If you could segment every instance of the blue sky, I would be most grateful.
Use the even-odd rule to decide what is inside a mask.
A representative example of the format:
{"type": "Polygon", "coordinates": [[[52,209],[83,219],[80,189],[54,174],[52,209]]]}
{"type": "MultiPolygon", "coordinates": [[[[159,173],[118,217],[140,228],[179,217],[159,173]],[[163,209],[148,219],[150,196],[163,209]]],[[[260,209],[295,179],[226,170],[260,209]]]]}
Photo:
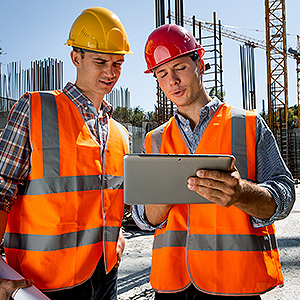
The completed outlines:
{"type": "MultiPolygon", "coordinates": [[[[117,0],[71,0],[0,0],[0,45],[7,54],[0,57],[3,65],[13,61],[22,61],[22,68],[28,68],[31,61],[40,60],[50,57],[59,59],[64,62],[64,82],[75,80],[75,69],[70,60],[70,47],[64,45],[68,37],[70,28],[75,18],[86,8],[96,6],[103,6],[113,11],[119,16],[127,31],[131,48],[134,54],[126,56],[122,74],[116,87],[129,87],[131,94],[131,107],[139,106],[146,111],[152,111],[156,102],[156,83],[152,76],[143,73],[146,66],[144,60],[144,46],[149,34],[155,27],[154,0],[129,0],[125,1],[117,0]]],[[[215,10],[223,25],[236,26],[235,30],[240,33],[261,40],[265,40],[265,15],[264,0],[209,0],[184,0],[184,15],[189,16],[195,15],[197,19],[210,22],[215,10]]],[[[242,107],[242,100],[239,53],[239,43],[223,37],[223,52],[224,86],[226,94],[225,102],[238,107],[242,107]]],[[[266,76],[266,54],[264,50],[255,49],[257,111],[261,111],[261,99],[267,99],[266,76]]],[[[288,38],[288,47],[296,48],[296,34],[300,34],[299,16],[300,6],[299,0],[286,0],[286,14],[288,38]]],[[[289,106],[297,104],[296,85],[296,64],[294,59],[288,59],[288,84],[289,106]]],[[[171,0],[173,7],[175,2],[171,0]]]]}

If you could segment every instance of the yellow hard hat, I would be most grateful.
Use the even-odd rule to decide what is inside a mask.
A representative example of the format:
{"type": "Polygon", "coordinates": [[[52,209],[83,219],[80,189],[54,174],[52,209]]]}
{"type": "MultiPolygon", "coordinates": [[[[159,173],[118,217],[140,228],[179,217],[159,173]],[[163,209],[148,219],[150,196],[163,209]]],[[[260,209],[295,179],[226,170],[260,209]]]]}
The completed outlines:
{"type": "Polygon", "coordinates": [[[74,22],[71,28],[68,39],[66,44],[70,46],[103,53],[122,54],[131,54],[133,53],[130,48],[126,31],[119,18],[117,15],[108,9],[100,7],[92,7],[94,8],[85,9],[77,18],[74,22]]]}

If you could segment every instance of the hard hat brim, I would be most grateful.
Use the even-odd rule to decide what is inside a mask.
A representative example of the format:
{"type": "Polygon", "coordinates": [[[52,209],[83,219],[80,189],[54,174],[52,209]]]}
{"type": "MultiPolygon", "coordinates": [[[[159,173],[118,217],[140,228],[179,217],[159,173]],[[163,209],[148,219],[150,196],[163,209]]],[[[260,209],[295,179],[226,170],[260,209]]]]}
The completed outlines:
{"type": "Polygon", "coordinates": [[[102,50],[93,49],[85,47],[79,46],[77,46],[69,40],[63,45],[66,45],[80,49],[82,49],[88,52],[102,53],[107,54],[133,54],[135,53],[130,50],[130,51],[121,50],[123,51],[107,51],[100,49],[102,50]]]}
{"type": "Polygon", "coordinates": [[[184,53],[181,53],[173,57],[171,57],[161,62],[154,67],[152,68],[150,68],[143,72],[146,74],[153,73],[155,69],[156,69],[162,65],[169,62],[182,56],[188,55],[189,53],[196,52],[197,50],[200,60],[203,57],[204,53],[204,49],[201,47],[190,50],[184,53]],[[202,52],[200,55],[199,51],[203,51],[202,52]]]}

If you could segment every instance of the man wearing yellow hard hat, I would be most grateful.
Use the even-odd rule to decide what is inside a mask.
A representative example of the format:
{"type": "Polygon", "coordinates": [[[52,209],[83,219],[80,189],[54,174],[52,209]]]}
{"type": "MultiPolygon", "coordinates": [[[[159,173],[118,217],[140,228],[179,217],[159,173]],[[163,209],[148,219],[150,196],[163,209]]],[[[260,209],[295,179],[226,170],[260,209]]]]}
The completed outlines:
{"type": "Polygon", "coordinates": [[[111,118],[112,108],[104,99],[104,95],[110,93],[120,75],[125,54],[131,54],[126,31],[117,15],[105,8],[93,7],[82,12],[74,22],[71,28],[67,45],[72,46],[71,59],[77,71],[76,84],[68,83],[63,90],[48,92],[30,92],[25,94],[12,109],[7,125],[0,141],[0,155],[6,158],[0,162],[0,232],[1,238],[5,230],[5,255],[8,264],[28,280],[22,281],[10,281],[0,280],[0,289],[4,287],[5,295],[0,299],[8,299],[15,288],[31,286],[32,282],[51,299],[69,300],[104,299],[117,299],[116,283],[117,273],[125,242],[120,228],[123,214],[123,157],[128,151],[128,133],[124,127],[111,118]]]}

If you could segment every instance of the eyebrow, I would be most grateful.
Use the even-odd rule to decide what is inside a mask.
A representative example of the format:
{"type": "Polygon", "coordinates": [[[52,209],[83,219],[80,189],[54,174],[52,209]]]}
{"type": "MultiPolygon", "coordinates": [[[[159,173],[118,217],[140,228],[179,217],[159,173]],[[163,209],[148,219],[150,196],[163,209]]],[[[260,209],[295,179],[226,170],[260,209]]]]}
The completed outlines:
{"type": "MultiPolygon", "coordinates": [[[[175,68],[179,65],[185,63],[183,61],[179,61],[179,62],[173,65],[172,68],[175,68]]],[[[163,72],[167,71],[166,70],[166,68],[163,68],[161,69],[157,71],[156,70],[156,74],[163,72]]]]}
{"type": "MultiPolygon", "coordinates": [[[[104,62],[108,62],[110,60],[103,59],[105,58],[96,57],[92,59],[104,62]]],[[[112,62],[123,62],[126,60],[123,58],[121,58],[115,61],[112,62]]]]}
{"type": "Polygon", "coordinates": [[[177,63],[172,66],[174,68],[178,67],[178,65],[186,63],[183,61],[181,61],[177,63]]]}
{"type": "Polygon", "coordinates": [[[157,69],[155,73],[157,73],[155,74],[165,72],[167,70],[164,68],[157,71],[157,69]]]}

